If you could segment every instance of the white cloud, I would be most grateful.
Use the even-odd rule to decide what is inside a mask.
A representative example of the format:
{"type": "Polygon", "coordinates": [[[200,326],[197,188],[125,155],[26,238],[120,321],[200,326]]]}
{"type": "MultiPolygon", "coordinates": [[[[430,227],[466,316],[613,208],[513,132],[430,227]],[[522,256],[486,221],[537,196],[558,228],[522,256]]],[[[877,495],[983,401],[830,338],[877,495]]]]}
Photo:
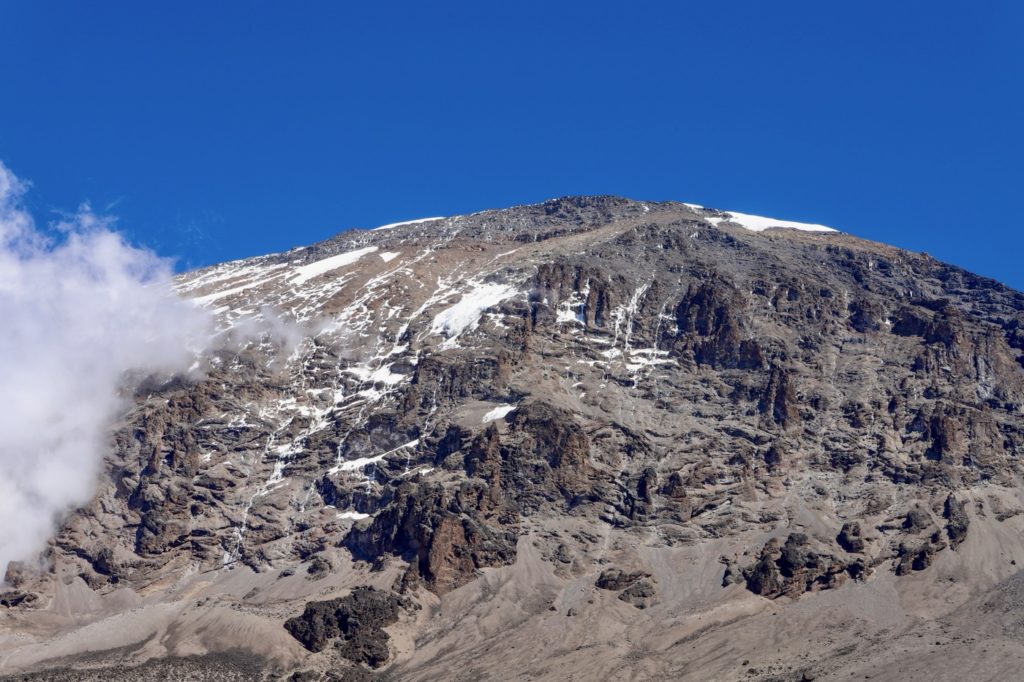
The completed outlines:
{"type": "Polygon", "coordinates": [[[153,253],[127,244],[107,219],[92,213],[87,205],[55,226],[56,237],[46,237],[20,202],[26,186],[0,162],[0,572],[10,560],[29,559],[43,548],[56,522],[68,509],[89,501],[109,440],[109,426],[124,408],[125,376],[185,372],[212,337],[211,314],[172,293],[170,264],[153,253]]]}

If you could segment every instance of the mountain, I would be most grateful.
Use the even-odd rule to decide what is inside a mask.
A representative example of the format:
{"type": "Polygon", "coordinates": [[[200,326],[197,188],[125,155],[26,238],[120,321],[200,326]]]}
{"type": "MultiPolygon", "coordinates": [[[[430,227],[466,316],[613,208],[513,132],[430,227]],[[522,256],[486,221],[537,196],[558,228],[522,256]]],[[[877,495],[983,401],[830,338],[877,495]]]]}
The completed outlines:
{"type": "Polygon", "coordinates": [[[189,377],[145,382],[116,430],[95,499],[66,519],[44,555],[45,568],[12,564],[0,602],[0,672],[14,679],[573,680],[971,680],[1013,678],[1024,658],[1021,458],[1024,454],[1024,294],[934,259],[824,228],[670,202],[656,203],[601,196],[564,198],[529,206],[348,231],[319,244],[184,274],[177,287],[219,315],[223,346],[189,377]]]}

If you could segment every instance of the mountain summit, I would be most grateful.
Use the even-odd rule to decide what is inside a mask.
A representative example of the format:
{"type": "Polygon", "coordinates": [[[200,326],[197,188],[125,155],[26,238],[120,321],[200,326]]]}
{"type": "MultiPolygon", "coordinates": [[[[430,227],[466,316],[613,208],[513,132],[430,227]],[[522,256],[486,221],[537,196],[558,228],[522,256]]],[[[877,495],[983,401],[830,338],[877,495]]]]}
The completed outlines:
{"type": "Polygon", "coordinates": [[[10,565],[1,599],[0,671],[20,679],[595,680],[1010,679],[1024,657],[1022,459],[1024,447],[1024,294],[930,258],[826,228],[671,202],[654,203],[604,196],[563,198],[534,205],[348,231],[316,245],[186,273],[177,282],[180,293],[217,313],[225,347],[188,378],[147,383],[117,426],[95,499],[66,519],[36,570],[33,562],[10,565]]]}

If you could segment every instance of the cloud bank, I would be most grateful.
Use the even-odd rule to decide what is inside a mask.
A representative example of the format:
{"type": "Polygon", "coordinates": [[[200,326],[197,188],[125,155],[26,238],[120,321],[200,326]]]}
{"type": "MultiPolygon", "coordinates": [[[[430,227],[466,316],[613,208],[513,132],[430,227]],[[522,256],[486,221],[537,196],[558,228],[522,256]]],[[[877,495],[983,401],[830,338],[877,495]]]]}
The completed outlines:
{"type": "Polygon", "coordinates": [[[30,559],[43,548],[57,521],[67,510],[90,500],[108,441],[110,424],[126,406],[122,397],[126,375],[186,372],[212,336],[213,322],[211,314],[173,294],[171,264],[149,251],[133,247],[114,231],[110,220],[94,214],[86,206],[53,226],[54,237],[39,229],[20,201],[27,187],[0,162],[0,573],[9,561],[30,559]]]}

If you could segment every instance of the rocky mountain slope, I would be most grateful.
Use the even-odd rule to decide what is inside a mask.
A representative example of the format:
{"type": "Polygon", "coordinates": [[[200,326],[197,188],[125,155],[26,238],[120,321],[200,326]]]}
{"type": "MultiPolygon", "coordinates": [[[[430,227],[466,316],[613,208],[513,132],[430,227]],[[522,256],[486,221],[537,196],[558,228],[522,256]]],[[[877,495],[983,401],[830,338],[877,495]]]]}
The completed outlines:
{"type": "Polygon", "coordinates": [[[11,565],[0,605],[0,672],[22,679],[643,680],[1010,679],[1024,659],[1021,618],[1024,509],[1020,479],[1024,438],[1024,295],[931,258],[830,230],[676,203],[641,202],[611,197],[572,197],[511,209],[350,231],[313,246],[182,275],[179,290],[219,315],[224,347],[187,378],[145,384],[117,429],[96,498],[66,520],[45,555],[45,566],[11,565]]]}

